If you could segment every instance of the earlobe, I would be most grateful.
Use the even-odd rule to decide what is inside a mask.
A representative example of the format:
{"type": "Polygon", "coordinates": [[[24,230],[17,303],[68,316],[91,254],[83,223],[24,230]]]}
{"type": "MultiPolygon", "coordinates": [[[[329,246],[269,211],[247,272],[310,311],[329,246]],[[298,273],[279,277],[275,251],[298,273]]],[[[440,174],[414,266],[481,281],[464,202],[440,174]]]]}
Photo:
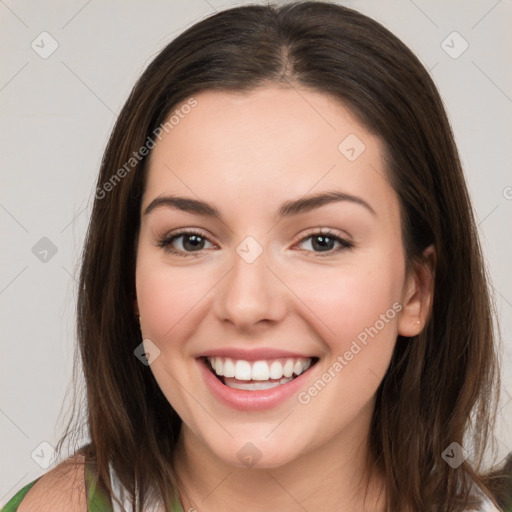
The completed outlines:
{"type": "Polygon", "coordinates": [[[435,278],[436,256],[435,248],[431,244],[423,253],[423,257],[422,262],[414,264],[410,271],[405,283],[402,303],[403,307],[398,324],[398,334],[407,337],[412,337],[418,335],[424,327],[430,314],[434,293],[435,278]]]}

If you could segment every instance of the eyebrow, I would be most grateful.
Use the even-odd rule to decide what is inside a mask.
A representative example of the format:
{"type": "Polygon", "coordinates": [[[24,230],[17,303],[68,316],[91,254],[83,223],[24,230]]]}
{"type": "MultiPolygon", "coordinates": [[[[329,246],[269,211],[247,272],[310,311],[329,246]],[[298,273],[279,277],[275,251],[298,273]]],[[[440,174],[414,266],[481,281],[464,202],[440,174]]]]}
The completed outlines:
{"type": "MultiPolygon", "coordinates": [[[[279,209],[278,214],[279,218],[289,217],[310,211],[330,203],[346,201],[362,206],[374,216],[377,215],[371,205],[361,198],[353,195],[337,191],[329,191],[325,192],[303,197],[296,200],[289,200],[283,203],[279,209]]],[[[147,215],[159,207],[169,207],[181,210],[193,214],[216,218],[223,221],[222,216],[216,208],[206,202],[190,198],[175,196],[158,196],[145,208],[144,215],[147,215]]]]}

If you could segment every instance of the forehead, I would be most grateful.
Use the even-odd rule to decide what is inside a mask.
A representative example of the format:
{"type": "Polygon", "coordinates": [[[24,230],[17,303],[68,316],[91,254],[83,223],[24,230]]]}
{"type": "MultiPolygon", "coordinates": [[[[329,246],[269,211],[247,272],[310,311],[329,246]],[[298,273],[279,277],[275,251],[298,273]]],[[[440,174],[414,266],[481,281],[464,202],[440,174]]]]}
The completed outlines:
{"type": "Polygon", "coordinates": [[[144,204],[160,194],[177,193],[216,199],[228,205],[262,208],[265,203],[270,209],[274,201],[340,187],[348,193],[363,195],[381,203],[383,209],[395,207],[396,198],[386,179],[381,140],[364,128],[345,106],[334,98],[322,93],[296,88],[267,87],[244,93],[206,91],[194,96],[195,106],[183,109],[187,102],[176,106],[168,117],[173,123],[168,123],[168,130],[157,143],[150,156],[144,204]]]}

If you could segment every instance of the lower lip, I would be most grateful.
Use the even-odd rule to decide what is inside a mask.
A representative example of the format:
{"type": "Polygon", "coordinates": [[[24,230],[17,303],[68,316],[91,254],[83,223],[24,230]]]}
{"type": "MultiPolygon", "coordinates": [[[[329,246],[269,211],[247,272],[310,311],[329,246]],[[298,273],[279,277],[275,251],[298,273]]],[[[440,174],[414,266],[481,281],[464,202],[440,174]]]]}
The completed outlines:
{"type": "Polygon", "coordinates": [[[223,384],[209,369],[205,360],[201,358],[197,360],[204,378],[208,387],[214,396],[221,402],[233,408],[243,411],[261,411],[270,409],[281,404],[294,395],[298,394],[300,388],[304,386],[305,376],[309,374],[309,370],[303,373],[289,382],[270,389],[253,391],[234,389],[223,384]]]}

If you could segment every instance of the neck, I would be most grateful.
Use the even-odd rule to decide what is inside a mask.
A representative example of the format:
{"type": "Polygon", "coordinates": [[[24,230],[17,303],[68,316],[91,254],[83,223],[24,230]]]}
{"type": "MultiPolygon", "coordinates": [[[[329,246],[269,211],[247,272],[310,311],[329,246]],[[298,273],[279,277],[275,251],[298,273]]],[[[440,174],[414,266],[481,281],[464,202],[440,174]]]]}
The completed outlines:
{"type": "Polygon", "coordinates": [[[184,511],[195,510],[203,512],[222,512],[274,510],[301,511],[307,510],[380,512],[385,510],[384,476],[376,470],[369,478],[365,464],[369,423],[366,430],[361,431],[361,425],[354,425],[341,432],[327,443],[312,451],[304,454],[281,466],[269,468],[243,468],[232,466],[217,457],[183,424],[175,456],[175,465],[180,483],[180,492],[184,511]]]}

